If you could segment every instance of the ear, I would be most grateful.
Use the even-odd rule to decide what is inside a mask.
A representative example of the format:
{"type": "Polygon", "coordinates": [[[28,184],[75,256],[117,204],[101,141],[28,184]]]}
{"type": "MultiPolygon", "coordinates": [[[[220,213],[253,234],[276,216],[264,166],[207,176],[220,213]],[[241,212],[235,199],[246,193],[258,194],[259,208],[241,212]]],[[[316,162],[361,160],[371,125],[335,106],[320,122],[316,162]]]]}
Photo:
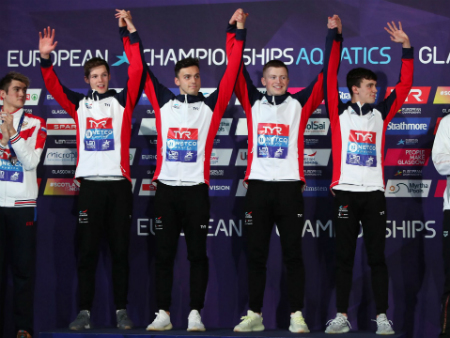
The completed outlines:
{"type": "Polygon", "coordinates": [[[84,77],[85,82],[88,84],[89,84],[89,79],[86,77],[84,77]]]}
{"type": "Polygon", "coordinates": [[[6,92],[4,90],[0,90],[0,99],[3,100],[4,100],[5,96],[6,96],[6,92]]]}
{"type": "Polygon", "coordinates": [[[112,80],[111,79],[111,74],[109,74],[108,77],[108,81],[112,80]]]}
{"type": "Polygon", "coordinates": [[[266,82],[265,78],[263,77],[262,76],[261,81],[262,85],[265,87],[267,83],[266,82]]]}
{"type": "Polygon", "coordinates": [[[359,86],[358,88],[355,84],[353,87],[352,85],[352,94],[358,94],[358,92],[359,86]]]}
{"type": "Polygon", "coordinates": [[[177,84],[175,85],[179,87],[180,85],[181,84],[179,79],[177,78],[179,77],[175,77],[174,79],[174,83],[177,84]]]}

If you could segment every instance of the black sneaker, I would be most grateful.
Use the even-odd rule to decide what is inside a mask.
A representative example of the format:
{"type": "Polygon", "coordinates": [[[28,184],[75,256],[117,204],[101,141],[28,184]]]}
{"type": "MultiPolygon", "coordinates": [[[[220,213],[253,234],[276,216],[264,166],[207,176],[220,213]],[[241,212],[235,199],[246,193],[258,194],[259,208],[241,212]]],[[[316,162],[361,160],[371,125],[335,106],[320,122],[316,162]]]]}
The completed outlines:
{"type": "Polygon", "coordinates": [[[127,313],[126,309],[116,310],[117,326],[120,329],[132,329],[133,327],[133,323],[129,318],[127,315],[127,313]]]}
{"type": "Polygon", "coordinates": [[[74,330],[76,331],[86,329],[91,329],[92,325],[90,319],[90,312],[87,310],[83,310],[81,311],[80,311],[75,320],[71,323],[70,322],[69,328],[70,330],[74,330]]]}

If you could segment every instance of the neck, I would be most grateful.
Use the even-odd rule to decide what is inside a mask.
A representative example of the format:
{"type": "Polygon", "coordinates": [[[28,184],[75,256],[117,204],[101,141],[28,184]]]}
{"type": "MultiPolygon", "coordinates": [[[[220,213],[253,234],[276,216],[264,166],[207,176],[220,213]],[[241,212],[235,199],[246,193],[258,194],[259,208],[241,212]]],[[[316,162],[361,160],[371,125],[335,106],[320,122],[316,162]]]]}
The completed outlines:
{"type": "Polygon", "coordinates": [[[21,109],[22,108],[16,108],[11,106],[5,105],[2,107],[2,111],[8,113],[13,113],[21,109]]]}

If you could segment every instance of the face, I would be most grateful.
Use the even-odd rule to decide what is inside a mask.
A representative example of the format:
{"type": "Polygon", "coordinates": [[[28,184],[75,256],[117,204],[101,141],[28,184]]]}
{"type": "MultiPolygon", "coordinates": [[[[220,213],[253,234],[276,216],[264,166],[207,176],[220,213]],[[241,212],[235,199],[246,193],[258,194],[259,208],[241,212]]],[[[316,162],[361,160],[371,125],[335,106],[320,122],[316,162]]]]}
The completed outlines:
{"type": "Polygon", "coordinates": [[[13,79],[7,91],[0,90],[0,95],[3,100],[3,103],[5,110],[17,110],[23,107],[26,101],[26,97],[27,85],[22,82],[13,79]]]}
{"type": "Polygon", "coordinates": [[[175,77],[175,84],[180,88],[180,94],[184,95],[187,94],[197,96],[199,91],[201,87],[201,82],[199,70],[198,66],[191,66],[184,68],[180,69],[177,77],[175,77]]]}
{"type": "Polygon", "coordinates": [[[273,96],[277,96],[284,95],[286,92],[288,87],[289,81],[287,70],[283,67],[269,67],[265,72],[261,80],[262,84],[266,87],[267,94],[273,96]]]}
{"type": "Polygon", "coordinates": [[[91,69],[90,72],[89,78],[85,78],[85,82],[89,84],[92,90],[94,90],[101,94],[105,93],[108,89],[109,79],[110,81],[110,75],[104,65],[100,65],[102,66],[98,66],[91,69]]]}
{"type": "Polygon", "coordinates": [[[354,86],[352,88],[353,94],[352,98],[354,102],[359,101],[362,105],[366,103],[371,104],[375,102],[377,92],[376,83],[378,83],[374,80],[370,80],[364,79],[361,82],[360,87],[354,86]]]}

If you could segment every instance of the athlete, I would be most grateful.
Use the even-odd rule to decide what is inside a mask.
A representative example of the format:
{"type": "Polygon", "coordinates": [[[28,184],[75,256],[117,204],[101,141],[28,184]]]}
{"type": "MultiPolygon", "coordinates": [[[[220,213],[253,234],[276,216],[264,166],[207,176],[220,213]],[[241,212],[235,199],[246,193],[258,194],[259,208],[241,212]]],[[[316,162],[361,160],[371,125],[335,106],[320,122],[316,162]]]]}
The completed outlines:
{"type": "MultiPolygon", "coordinates": [[[[327,44],[325,62],[324,85],[326,108],[329,115],[332,133],[333,174],[331,187],[334,194],[334,214],[335,218],[337,271],[336,276],[336,290],[337,316],[328,323],[325,333],[344,333],[349,331],[350,325],[347,315],[349,296],[352,285],[352,272],[357,239],[361,222],[364,234],[364,240],[371,270],[372,287],[377,311],[377,334],[395,334],[390,322],[386,316],[388,305],[388,273],[384,254],[386,230],[386,204],[384,192],[383,164],[385,132],[389,123],[404,103],[412,86],[413,76],[413,50],[408,37],[399,22],[399,28],[392,22],[385,30],[389,33],[392,41],[402,44],[403,50],[400,80],[386,99],[375,105],[377,90],[377,75],[371,71],[363,68],[352,69],[347,75],[347,85],[352,99],[344,105],[339,98],[337,78],[342,42],[334,39],[333,44],[327,44]]],[[[341,22],[337,16],[336,21],[341,22]]],[[[338,32],[334,31],[335,37],[338,32]]]]}
{"type": "Polygon", "coordinates": [[[90,316],[95,290],[95,274],[102,234],[106,234],[112,256],[112,271],[114,298],[116,309],[117,327],[123,329],[131,329],[134,325],[127,315],[126,307],[127,301],[129,266],[128,257],[132,207],[132,197],[129,161],[129,148],[131,132],[131,118],[133,110],[143,90],[144,66],[140,39],[131,19],[126,11],[117,11],[116,16],[119,20],[120,32],[130,65],[128,69],[128,78],[125,88],[119,93],[108,88],[110,78],[109,67],[106,61],[98,58],[89,59],[84,66],[85,74],[85,82],[89,84],[90,89],[87,95],[72,91],[61,84],[53,68],[49,54],[56,49],[55,32],[48,27],[40,36],[41,71],[48,91],[75,121],[77,129],[77,166],[75,176],[80,182],[80,189],[78,201],[78,216],[77,233],[79,249],[78,274],[78,282],[80,298],[79,306],[81,310],[76,318],[68,327],[72,330],[88,329],[92,327],[90,316]]]}
{"type": "Polygon", "coordinates": [[[208,258],[206,252],[206,244],[209,220],[209,183],[210,161],[214,138],[233,91],[241,61],[246,32],[244,28],[246,17],[242,9],[237,9],[231,20],[238,22],[238,26],[228,31],[227,38],[234,41],[232,51],[228,56],[228,65],[216,91],[205,98],[200,91],[201,81],[198,59],[189,58],[178,61],[175,66],[175,84],[179,87],[180,95],[175,95],[158,81],[149,69],[145,85],[145,91],[155,111],[157,137],[157,165],[153,180],[157,186],[155,201],[156,222],[155,226],[156,244],[156,294],[159,311],[155,320],[148,326],[147,330],[170,330],[172,326],[170,319],[171,294],[173,281],[173,268],[180,232],[184,230],[190,264],[190,305],[191,309],[188,319],[188,331],[204,331],[205,327],[201,320],[200,311],[203,307],[208,278],[208,258]]]}
{"type": "Polygon", "coordinates": [[[26,76],[16,72],[10,72],[0,80],[0,97],[3,101],[3,106],[0,112],[1,121],[0,132],[0,261],[0,281],[6,250],[8,250],[11,260],[14,292],[13,297],[13,307],[15,326],[18,338],[31,338],[33,333],[34,278],[35,274],[36,240],[36,201],[38,194],[38,189],[36,171],[47,136],[46,123],[42,118],[24,112],[23,107],[26,101],[27,91],[30,81],[26,76]]]}
{"type": "Polygon", "coordinates": [[[447,186],[444,195],[444,213],[442,231],[443,229],[442,245],[445,279],[444,288],[444,292],[442,296],[441,319],[441,336],[450,337],[450,310],[449,312],[450,303],[450,238],[449,234],[450,230],[450,186],[449,182],[450,178],[450,119],[448,115],[441,120],[438,128],[434,142],[432,152],[432,159],[435,167],[439,174],[447,176],[447,186]]]}
{"type": "Polygon", "coordinates": [[[305,184],[303,165],[304,142],[303,134],[309,118],[323,100],[323,72],[319,74],[308,87],[294,94],[288,93],[289,77],[287,66],[279,60],[271,60],[263,68],[262,84],[266,87],[266,94],[259,92],[252,82],[245,68],[240,72],[235,91],[247,117],[248,139],[248,161],[245,181],[248,185],[245,206],[245,225],[248,236],[248,266],[249,308],[247,316],[242,317],[242,322],[233,329],[237,332],[264,331],[262,313],[263,301],[266,279],[266,266],[269,250],[269,243],[274,223],[276,223],[280,234],[284,262],[287,269],[288,293],[291,311],[289,331],[306,334],[309,330],[301,311],[304,304],[304,281],[305,277],[301,246],[302,238],[304,205],[302,192],[305,184]]]}

